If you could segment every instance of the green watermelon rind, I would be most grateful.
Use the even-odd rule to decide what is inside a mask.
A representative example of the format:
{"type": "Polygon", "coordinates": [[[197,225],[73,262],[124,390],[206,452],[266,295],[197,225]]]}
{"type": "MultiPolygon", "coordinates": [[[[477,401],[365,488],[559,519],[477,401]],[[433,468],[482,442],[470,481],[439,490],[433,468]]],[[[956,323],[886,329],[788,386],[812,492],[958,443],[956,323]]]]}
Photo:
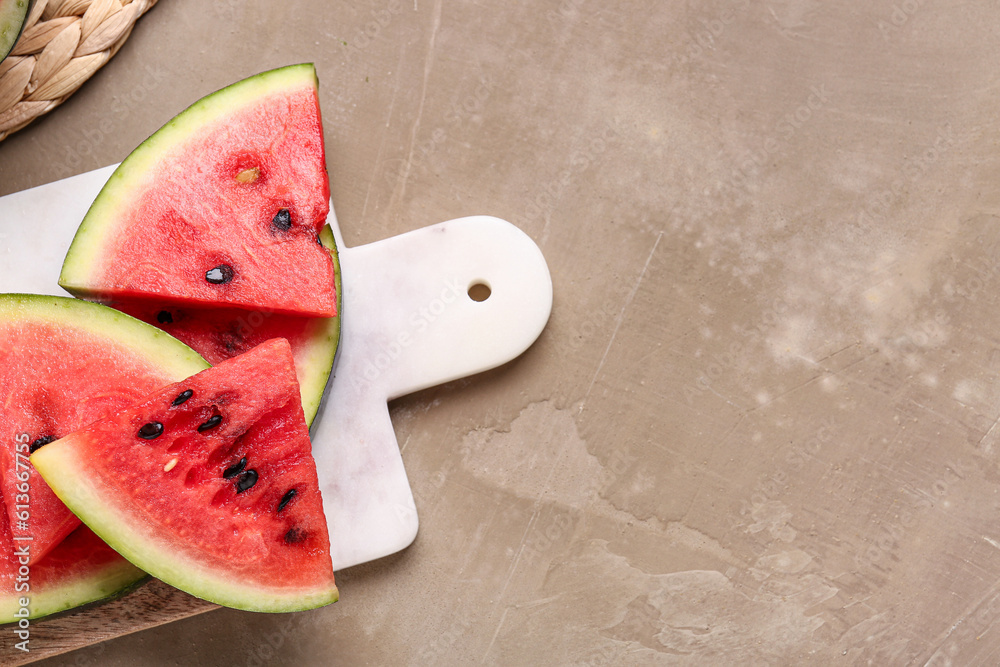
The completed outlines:
{"type": "Polygon", "coordinates": [[[14,615],[21,610],[20,599],[26,597],[29,601],[29,614],[27,618],[32,620],[47,617],[58,613],[75,609],[92,603],[103,602],[120,597],[134,590],[149,578],[148,574],[126,560],[114,563],[85,579],[79,580],[68,586],[61,586],[51,590],[6,593],[0,597],[0,625],[18,622],[21,618],[14,615]]]}
{"type": "Polygon", "coordinates": [[[311,427],[320,409],[326,391],[328,387],[340,341],[343,304],[342,279],[339,255],[331,227],[327,224],[320,233],[320,240],[330,253],[333,264],[337,302],[337,315],[330,318],[318,318],[308,348],[307,372],[300,380],[303,407],[306,423],[311,427]]]}
{"type": "Polygon", "coordinates": [[[211,366],[198,353],[180,341],[160,330],[123,313],[99,304],[67,297],[17,293],[0,294],[0,321],[45,321],[63,326],[71,322],[74,328],[102,337],[109,338],[135,352],[139,358],[144,358],[179,380],[205,369],[211,366]]]}
{"type": "Polygon", "coordinates": [[[294,86],[310,86],[318,88],[318,79],[313,64],[305,63],[267,71],[240,81],[204,97],[176,116],[140,145],[118,166],[96,198],[78,229],[65,258],[59,278],[59,285],[76,296],[87,297],[98,296],[88,287],[90,276],[101,267],[100,259],[114,235],[110,233],[121,219],[115,212],[127,204],[126,198],[132,193],[140,191],[143,182],[156,176],[153,166],[177,146],[209,124],[230,117],[233,110],[258,101],[263,97],[285,91],[294,86]]]}
{"type": "Polygon", "coordinates": [[[30,11],[32,3],[28,0],[9,0],[0,2],[0,61],[4,60],[13,49],[22,32],[30,11]]]}

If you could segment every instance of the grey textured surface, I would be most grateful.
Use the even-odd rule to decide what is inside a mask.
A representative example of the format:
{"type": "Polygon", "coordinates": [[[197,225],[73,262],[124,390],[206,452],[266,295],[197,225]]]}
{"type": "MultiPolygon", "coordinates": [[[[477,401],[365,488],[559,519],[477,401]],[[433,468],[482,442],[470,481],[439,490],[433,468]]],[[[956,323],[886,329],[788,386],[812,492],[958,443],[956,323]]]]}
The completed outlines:
{"type": "Polygon", "coordinates": [[[497,370],[398,400],[391,409],[422,523],[416,543],[401,554],[339,573],[342,601],[317,612],[274,617],[218,610],[82,650],[45,664],[157,665],[278,664],[990,664],[1000,651],[1000,535],[994,514],[1000,506],[1000,343],[997,304],[1000,198],[997,194],[1000,23],[994,2],[642,1],[484,4],[465,2],[284,3],[163,1],[143,20],[119,55],[62,108],[0,145],[0,195],[117,161],[186,104],[229,82],[270,67],[308,59],[318,63],[333,198],[347,242],[352,246],[462,215],[487,212],[517,224],[539,243],[554,275],[555,305],[550,325],[525,356],[497,370]]]}

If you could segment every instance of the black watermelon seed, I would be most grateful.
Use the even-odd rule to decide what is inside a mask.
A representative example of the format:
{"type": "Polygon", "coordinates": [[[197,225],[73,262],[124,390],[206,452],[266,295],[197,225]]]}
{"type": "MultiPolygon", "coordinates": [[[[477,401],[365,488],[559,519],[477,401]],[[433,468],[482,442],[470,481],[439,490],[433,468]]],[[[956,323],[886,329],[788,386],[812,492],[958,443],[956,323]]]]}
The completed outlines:
{"type": "Polygon", "coordinates": [[[280,501],[277,508],[277,512],[281,512],[284,508],[297,494],[296,489],[293,488],[286,492],[280,501]]]}
{"type": "Polygon", "coordinates": [[[236,340],[229,336],[222,335],[215,337],[219,345],[224,348],[228,356],[235,356],[240,353],[239,346],[239,341],[236,340]]]}
{"type": "Polygon", "coordinates": [[[249,469],[242,473],[236,483],[236,492],[241,493],[248,490],[254,486],[258,480],[258,473],[253,469],[249,469]]]}
{"type": "Polygon", "coordinates": [[[178,406],[182,404],[188,400],[193,396],[193,390],[187,389],[179,394],[172,402],[172,406],[178,406]]]}
{"type": "Polygon", "coordinates": [[[165,310],[161,310],[157,315],[157,321],[161,324],[169,324],[173,322],[173,318],[170,312],[165,310]]]}
{"type": "Polygon", "coordinates": [[[223,473],[223,479],[231,479],[243,471],[247,463],[246,457],[243,457],[235,464],[225,469],[223,473]]]}
{"type": "Polygon", "coordinates": [[[43,446],[52,442],[58,438],[52,435],[46,435],[38,438],[30,444],[29,449],[29,453],[34,453],[38,449],[43,446]]]}
{"type": "Polygon", "coordinates": [[[234,276],[234,271],[232,267],[227,264],[221,264],[205,272],[205,277],[206,281],[212,284],[224,284],[230,282],[234,276]]]}
{"type": "Polygon", "coordinates": [[[289,230],[292,224],[290,212],[287,208],[281,208],[275,215],[272,220],[272,227],[276,230],[284,232],[289,230]]]}
{"type": "Polygon", "coordinates": [[[214,415],[209,419],[205,422],[198,426],[197,431],[202,432],[209,430],[218,426],[222,421],[222,415],[214,415]]]}
{"type": "Polygon", "coordinates": [[[307,536],[307,533],[297,527],[293,527],[288,530],[284,536],[284,541],[288,544],[293,544],[301,542],[305,540],[307,536]]]}
{"type": "Polygon", "coordinates": [[[150,422],[141,427],[138,432],[138,437],[148,440],[152,440],[158,438],[163,432],[163,425],[158,422],[150,422]]]}

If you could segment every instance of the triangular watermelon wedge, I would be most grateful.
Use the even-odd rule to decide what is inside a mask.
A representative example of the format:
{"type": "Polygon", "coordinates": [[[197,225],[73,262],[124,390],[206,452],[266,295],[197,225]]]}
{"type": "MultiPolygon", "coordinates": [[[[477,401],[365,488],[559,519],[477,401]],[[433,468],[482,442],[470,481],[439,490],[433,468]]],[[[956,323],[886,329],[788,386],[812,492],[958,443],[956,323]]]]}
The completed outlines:
{"type": "Polygon", "coordinates": [[[32,449],[75,430],[111,412],[126,407],[156,389],[206,368],[208,364],[190,348],[153,327],[106,307],[71,298],[34,295],[0,294],[0,483],[13,535],[30,538],[30,564],[40,560],[80,523],[29,465],[28,457],[32,449]]]}
{"type": "Polygon", "coordinates": [[[122,162],[99,194],[81,224],[66,257],[59,282],[68,292],[92,300],[125,300],[144,297],[202,307],[222,305],[307,316],[331,317],[337,313],[332,258],[317,240],[329,210],[329,194],[316,73],[311,63],[269,71],[236,83],[193,104],[145,141],[122,162]]]}
{"type": "Polygon", "coordinates": [[[285,339],[275,339],[151,395],[146,400],[38,449],[30,459],[55,492],[91,529],[135,565],[183,591],[222,605],[247,610],[277,612],[312,608],[337,601],[327,527],[290,348],[285,339]]]}

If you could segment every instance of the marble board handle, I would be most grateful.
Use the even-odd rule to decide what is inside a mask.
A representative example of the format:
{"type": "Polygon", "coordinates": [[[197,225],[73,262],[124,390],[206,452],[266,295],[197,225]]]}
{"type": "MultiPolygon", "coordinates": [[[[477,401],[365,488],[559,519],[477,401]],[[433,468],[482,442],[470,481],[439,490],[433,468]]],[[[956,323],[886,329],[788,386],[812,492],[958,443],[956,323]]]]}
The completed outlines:
{"type": "Polygon", "coordinates": [[[552,307],[552,282],[545,260],[531,238],[509,223],[494,217],[478,216],[452,220],[351,249],[339,243],[344,286],[343,329],[334,375],[314,432],[313,447],[331,538],[331,553],[337,570],[397,552],[414,541],[420,522],[388,410],[389,399],[493,368],[513,359],[534,342],[546,324],[552,307]],[[472,285],[488,285],[489,297],[478,302],[468,294],[472,285]]]}
{"type": "Polygon", "coordinates": [[[553,296],[552,281],[542,253],[528,235],[506,221],[490,216],[472,216],[444,222],[363,246],[345,249],[341,257],[345,279],[345,323],[351,322],[350,303],[366,302],[365,316],[377,320],[361,323],[366,331],[365,352],[351,355],[355,368],[338,368],[338,376],[373,385],[372,389],[387,400],[496,367],[518,356],[536,340],[550,316],[553,296]],[[474,284],[486,286],[489,296],[479,302],[468,293],[474,284]],[[394,302],[393,309],[379,309],[372,304],[394,302]]]}

